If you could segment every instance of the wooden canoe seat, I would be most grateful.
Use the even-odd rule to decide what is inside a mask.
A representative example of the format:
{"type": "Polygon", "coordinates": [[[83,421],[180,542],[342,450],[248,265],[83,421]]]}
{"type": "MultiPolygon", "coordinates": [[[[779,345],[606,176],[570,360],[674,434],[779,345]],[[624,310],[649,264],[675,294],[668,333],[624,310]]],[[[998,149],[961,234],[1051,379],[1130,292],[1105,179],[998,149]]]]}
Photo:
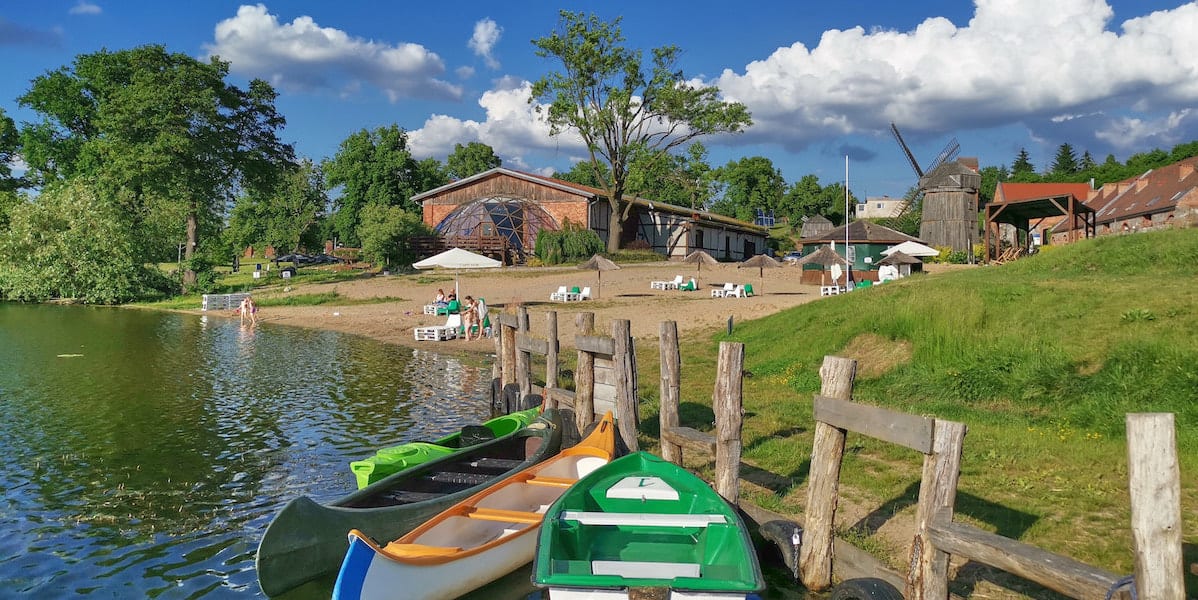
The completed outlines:
{"type": "Polygon", "coordinates": [[[457,547],[432,546],[420,544],[391,542],[382,550],[385,554],[400,558],[410,558],[452,556],[462,551],[462,548],[457,547]]]}
{"type": "Polygon", "coordinates": [[[663,527],[706,527],[712,524],[723,524],[727,522],[723,514],[664,514],[563,511],[562,520],[576,521],[584,525],[648,526],[663,527]]]}
{"type": "Polygon", "coordinates": [[[701,574],[700,564],[694,563],[686,563],[596,560],[591,562],[592,575],[613,575],[627,578],[668,579],[679,577],[699,578],[701,574]]]}
{"type": "Polygon", "coordinates": [[[552,487],[568,488],[578,481],[577,479],[545,476],[534,476],[524,482],[529,484],[552,487]]]}
{"type": "Polygon", "coordinates": [[[473,519],[515,523],[526,523],[533,524],[542,522],[544,516],[539,513],[478,507],[475,507],[464,515],[473,519]]]}

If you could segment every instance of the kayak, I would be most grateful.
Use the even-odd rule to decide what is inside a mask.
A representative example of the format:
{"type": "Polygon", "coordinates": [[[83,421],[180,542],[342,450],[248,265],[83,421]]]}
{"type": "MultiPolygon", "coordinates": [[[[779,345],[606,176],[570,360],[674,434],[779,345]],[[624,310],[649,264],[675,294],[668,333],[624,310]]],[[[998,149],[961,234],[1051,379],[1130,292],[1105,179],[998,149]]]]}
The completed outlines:
{"type": "Polygon", "coordinates": [[[753,543],[737,511],[699,478],[679,466],[643,451],[619,458],[585,476],[549,508],[539,538],[533,570],[533,584],[546,589],[553,600],[611,600],[628,598],[631,588],[668,588],[669,598],[724,600],[743,599],[765,588],[753,543]]]}
{"type": "Polygon", "coordinates": [[[532,560],[536,541],[536,533],[545,512],[554,501],[578,480],[611,460],[615,449],[614,425],[610,411],[582,442],[541,463],[521,471],[464,500],[434,517],[412,531],[385,544],[358,530],[350,531],[349,546],[333,594],[333,599],[356,600],[431,600],[456,598],[508,574],[532,560]]]}
{"type": "Polygon", "coordinates": [[[530,423],[540,413],[540,407],[500,416],[485,422],[480,426],[468,426],[463,429],[431,442],[411,442],[378,450],[373,457],[349,463],[354,475],[359,489],[397,472],[452,453],[487,440],[511,435],[530,423]]]}
{"type": "Polygon", "coordinates": [[[382,539],[392,539],[409,531],[437,513],[505,478],[556,454],[560,446],[560,412],[551,408],[517,432],[404,470],[327,504],[320,504],[307,497],[294,498],[280,511],[267,527],[257,550],[256,563],[258,579],[263,592],[270,596],[278,595],[311,580],[335,574],[348,546],[346,535],[352,528],[382,539]]]}

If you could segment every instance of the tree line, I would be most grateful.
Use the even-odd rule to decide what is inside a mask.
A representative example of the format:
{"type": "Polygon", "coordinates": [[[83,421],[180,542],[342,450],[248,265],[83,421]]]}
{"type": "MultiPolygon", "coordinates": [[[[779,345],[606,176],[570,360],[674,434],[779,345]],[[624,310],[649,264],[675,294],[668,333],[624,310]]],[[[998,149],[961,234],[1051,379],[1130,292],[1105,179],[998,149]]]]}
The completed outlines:
{"type": "MultiPolygon", "coordinates": [[[[36,301],[65,297],[91,303],[115,303],[209,288],[215,281],[214,265],[226,264],[248,246],[273,246],[279,253],[322,249],[325,239],[361,249],[362,257],[377,264],[403,264],[407,238],[430,233],[412,196],[503,164],[490,146],[476,142],[457,144],[445,161],[412,156],[407,133],[398,124],[354,132],[344,139],[333,156],[319,161],[301,157],[279,136],[286,121],[275,109],[276,91],[264,80],[252,80],[244,88],[228,83],[229,64],[216,57],[203,61],[152,44],[127,50],[81,54],[70,64],[36,77],[17,102],[39,118],[19,126],[0,108],[0,299],[36,301]],[[19,159],[27,168],[18,176],[10,166],[19,159]],[[160,270],[158,264],[178,262],[179,269],[160,270]]],[[[700,137],[741,132],[753,122],[744,105],[720,100],[716,87],[695,87],[677,66],[678,47],[653,48],[647,61],[640,50],[625,48],[618,19],[607,23],[591,15],[561,11],[555,31],[533,42],[535,53],[561,67],[534,83],[531,101],[543,106],[553,134],[578,132],[587,145],[588,157],[556,177],[600,189],[611,206],[612,230],[620,229],[628,217],[633,196],[752,221],[759,209],[789,220],[796,230],[804,217],[822,215],[837,224],[844,222],[845,190],[841,181],[822,185],[814,174],[789,183],[767,157],[750,156],[713,167],[700,137]]],[[[1096,165],[1087,152],[1078,160],[1066,143],[1049,172],[1036,174],[1024,150],[1011,166],[983,168],[983,201],[991,199],[998,181],[1066,180],[1112,182],[1197,153],[1198,142],[1134,156],[1123,166],[1111,157],[1096,165]]],[[[618,250],[618,236],[611,236],[607,250],[618,250]]]]}

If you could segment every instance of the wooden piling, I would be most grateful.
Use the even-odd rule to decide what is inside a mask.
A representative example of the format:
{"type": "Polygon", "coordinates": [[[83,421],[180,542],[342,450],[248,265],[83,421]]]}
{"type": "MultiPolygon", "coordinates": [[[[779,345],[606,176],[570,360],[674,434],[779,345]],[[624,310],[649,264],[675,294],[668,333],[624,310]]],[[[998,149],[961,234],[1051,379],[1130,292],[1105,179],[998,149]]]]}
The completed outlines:
{"type": "MultiPolygon", "coordinates": [[[[807,495],[804,538],[800,551],[800,577],[806,588],[816,591],[823,590],[831,586],[834,527],[840,472],[845,446],[846,431],[823,422],[816,421],[807,495]]],[[[820,369],[821,383],[821,395],[850,401],[856,370],[856,360],[830,356],[826,356],[820,369]]]]}
{"type": "MultiPolygon", "coordinates": [[[[577,361],[575,373],[575,419],[578,432],[584,432],[589,425],[594,421],[594,358],[592,354],[579,350],[577,356],[577,361]]],[[[576,325],[577,335],[590,336],[594,331],[594,313],[584,312],[576,315],[576,325]]]]}
{"type": "Polygon", "coordinates": [[[1172,413],[1140,413],[1126,415],[1129,464],[1129,481],[1136,587],[1139,597],[1163,600],[1185,600],[1180,503],[1180,472],[1176,444],[1174,417],[1172,413]]]}
{"type": "Polygon", "coordinates": [[[639,401],[637,397],[637,385],[632,346],[633,342],[631,335],[629,320],[612,320],[612,335],[614,342],[614,350],[612,357],[616,378],[616,412],[618,432],[629,452],[635,452],[640,448],[637,436],[639,417],[639,401]]]}
{"type": "Polygon", "coordinates": [[[908,582],[905,593],[905,598],[947,598],[950,555],[937,546],[929,531],[929,525],[934,517],[951,522],[955,505],[966,425],[956,422],[936,420],[930,452],[925,454],[915,525],[916,529],[910,552],[908,582]]]}
{"type": "Polygon", "coordinates": [[[556,388],[559,371],[559,350],[557,311],[549,311],[546,315],[546,334],[547,344],[545,386],[546,390],[544,403],[546,408],[556,407],[556,401],[552,400],[553,396],[548,390],[556,388]]]}
{"type": "MultiPolygon", "coordinates": [[[[664,431],[678,427],[680,423],[679,413],[680,395],[680,352],[678,342],[677,323],[673,321],[665,321],[660,324],[659,346],[661,378],[660,405],[659,421],[661,430],[664,431]]],[[[682,446],[666,439],[666,436],[661,436],[661,449],[663,458],[675,464],[682,465],[682,446]]]]}
{"type": "Polygon", "coordinates": [[[744,343],[721,342],[719,348],[717,375],[713,397],[713,407],[716,422],[715,491],[731,504],[736,505],[739,500],[739,467],[742,448],[741,433],[743,406],[743,383],[744,343]]]}

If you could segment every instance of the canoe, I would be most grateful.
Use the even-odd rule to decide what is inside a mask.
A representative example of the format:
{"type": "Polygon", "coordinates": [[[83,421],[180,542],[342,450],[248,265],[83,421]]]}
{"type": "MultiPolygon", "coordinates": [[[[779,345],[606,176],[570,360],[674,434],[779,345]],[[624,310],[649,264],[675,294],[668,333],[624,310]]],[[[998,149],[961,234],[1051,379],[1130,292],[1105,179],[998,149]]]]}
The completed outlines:
{"type": "Polygon", "coordinates": [[[266,529],[257,551],[256,564],[258,579],[263,592],[271,596],[280,594],[311,580],[336,574],[348,547],[346,535],[353,528],[380,539],[392,539],[409,531],[435,514],[507,477],[556,454],[561,446],[560,413],[550,409],[515,434],[468,448],[459,453],[441,457],[389,476],[369,486],[327,504],[320,504],[307,497],[294,498],[280,511],[266,529]]]}
{"type": "Polygon", "coordinates": [[[641,451],[619,458],[585,476],[550,507],[541,530],[533,570],[533,584],[547,589],[552,600],[611,600],[629,598],[629,588],[669,588],[669,598],[738,600],[765,589],[754,546],[739,514],[701,479],[663,459],[641,451]]]}
{"type": "Polygon", "coordinates": [[[480,426],[470,426],[431,442],[411,442],[378,450],[373,457],[349,463],[354,475],[359,489],[397,472],[461,450],[472,445],[513,434],[530,423],[541,412],[537,406],[531,409],[497,417],[485,422],[480,426]]]}
{"type": "Polygon", "coordinates": [[[456,598],[507,574],[532,561],[536,540],[536,532],[549,505],[578,480],[611,460],[615,447],[613,418],[609,412],[582,442],[539,464],[524,470],[474,495],[432,518],[409,533],[382,545],[357,529],[349,533],[350,545],[334,588],[333,598],[349,600],[415,599],[430,600],[456,598]]]}

